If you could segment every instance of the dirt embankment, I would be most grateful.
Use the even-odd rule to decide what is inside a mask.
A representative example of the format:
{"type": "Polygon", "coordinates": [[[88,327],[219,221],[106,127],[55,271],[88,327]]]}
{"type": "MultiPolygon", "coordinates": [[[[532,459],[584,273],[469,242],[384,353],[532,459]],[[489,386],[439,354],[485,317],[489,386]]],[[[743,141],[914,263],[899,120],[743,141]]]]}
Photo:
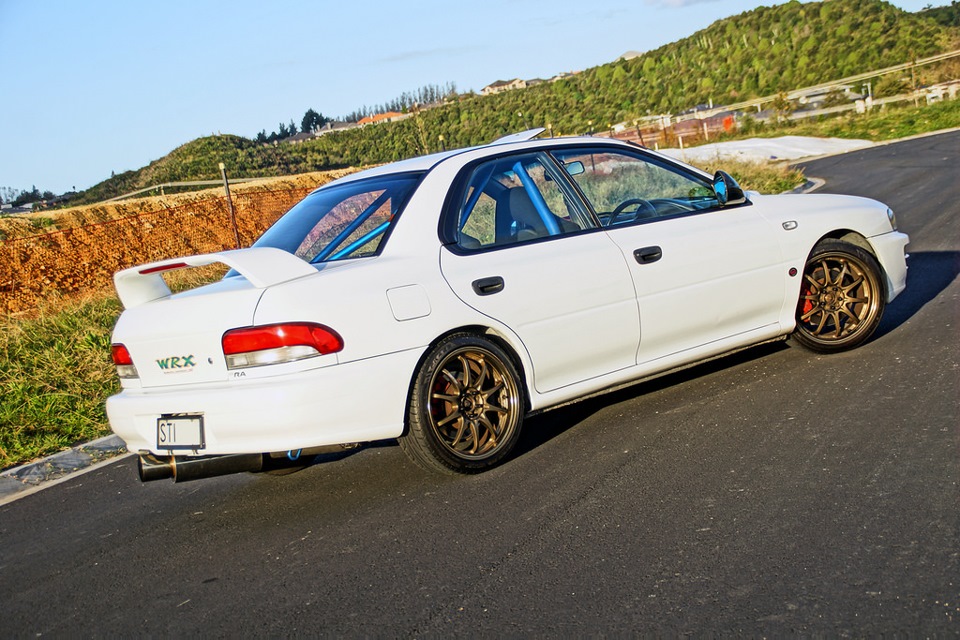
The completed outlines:
{"type": "MultiPolygon", "coordinates": [[[[0,219],[0,233],[4,239],[0,244],[0,312],[15,313],[30,310],[46,299],[111,288],[113,274],[120,269],[155,260],[235,248],[236,241],[223,188],[193,193],[154,197],[88,206],[21,217],[0,219]]],[[[350,172],[343,170],[308,174],[230,186],[241,247],[248,246],[281,215],[313,189],[350,172]]]]}

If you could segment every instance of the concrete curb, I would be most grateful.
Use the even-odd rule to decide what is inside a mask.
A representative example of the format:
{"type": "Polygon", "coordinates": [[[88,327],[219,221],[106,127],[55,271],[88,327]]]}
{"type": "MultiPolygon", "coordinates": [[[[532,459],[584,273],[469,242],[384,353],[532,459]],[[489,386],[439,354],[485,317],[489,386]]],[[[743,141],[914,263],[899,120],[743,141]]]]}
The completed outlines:
{"type": "Polygon", "coordinates": [[[808,178],[805,183],[798,186],[793,189],[783,192],[787,194],[801,194],[813,192],[821,187],[825,184],[825,180],[818,178],[808,178]]]}
{"type": "Polygon", "coordinates": [[[40,460],[9,469],[0,473],[0,504],[4,504],[29,493],[43,485],[87,469],[103,462],[113,462],[115,458],[127,453],[125,442],[118,436],[114,434],[72,448],[40,460]]]}

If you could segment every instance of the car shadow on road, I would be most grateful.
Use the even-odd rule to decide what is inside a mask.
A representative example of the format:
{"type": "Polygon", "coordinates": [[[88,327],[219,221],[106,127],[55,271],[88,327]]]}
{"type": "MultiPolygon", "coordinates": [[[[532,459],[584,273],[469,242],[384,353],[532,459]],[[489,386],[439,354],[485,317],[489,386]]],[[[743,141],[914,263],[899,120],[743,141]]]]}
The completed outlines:
{"type": "MultiPolygon", "coordinates": [[[[577,426],[605,407],[659,391],[705,376],[757,360],[788,349],[783,341],[756,346],[727,356],[655,378],[633,384],[627,387],[529,417],[525,422],[516,447],[509,459],[515,459],[537,449],[556,437],[577,426]]],[[[315,455],[306,465],[292,465],[299,468],[337,462],[366,451],[382,448],[393,448],[398,446],[397,440],[391,439],[360,444],[355,447],[340,452],[315,455]]]]}
{"type": "Polygon", "coordinates": [[[874,340],[891,332],[912,318],[920,309],[933,300],[951,284],[960,274],[960,251],[928,251],[924,252],[911,253],[908,262],[908,272],[907,287],[885,311],[880,325],[873,338],[874,340]]]}
{"type": "Polygon", "coordinates": [[[517,458],[536,449],[572,428],[577,426],[608,406],[629,401],[641,396],[652,394],[680,385],[693,380],[759,360],[789,349],[785,342],[780,341],[756,346],[678,371],[636,383],[627,387],[532,416],[526,421],[515,451],[511,457],[517,458]]]}

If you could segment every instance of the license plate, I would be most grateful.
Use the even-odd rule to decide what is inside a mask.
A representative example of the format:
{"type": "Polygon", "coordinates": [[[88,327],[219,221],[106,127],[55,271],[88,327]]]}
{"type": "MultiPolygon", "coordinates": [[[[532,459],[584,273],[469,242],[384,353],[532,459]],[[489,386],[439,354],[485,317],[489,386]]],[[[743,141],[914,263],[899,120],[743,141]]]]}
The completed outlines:
{"type": "Polygon", "coordinates": [[[179,449],[186,450],[198,450],[204,448],[205,444],[204,438],[203,415],[164,415],[157,419],[157,448],[173,450],[179,449]]]}

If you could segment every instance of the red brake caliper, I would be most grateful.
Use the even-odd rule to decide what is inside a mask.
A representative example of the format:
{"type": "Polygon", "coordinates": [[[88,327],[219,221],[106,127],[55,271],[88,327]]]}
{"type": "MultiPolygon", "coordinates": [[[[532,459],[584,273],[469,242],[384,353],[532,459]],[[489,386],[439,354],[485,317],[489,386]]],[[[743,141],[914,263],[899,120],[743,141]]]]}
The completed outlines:
{"type": "Polygon", "coordinates": [[[801,315],[804,315],[810,312],[814,307],[813,301],[809,297],[812,291],[811,285],[805,281],[801,288],[801,298],[803,302],[801,309],[801,315]]]}

